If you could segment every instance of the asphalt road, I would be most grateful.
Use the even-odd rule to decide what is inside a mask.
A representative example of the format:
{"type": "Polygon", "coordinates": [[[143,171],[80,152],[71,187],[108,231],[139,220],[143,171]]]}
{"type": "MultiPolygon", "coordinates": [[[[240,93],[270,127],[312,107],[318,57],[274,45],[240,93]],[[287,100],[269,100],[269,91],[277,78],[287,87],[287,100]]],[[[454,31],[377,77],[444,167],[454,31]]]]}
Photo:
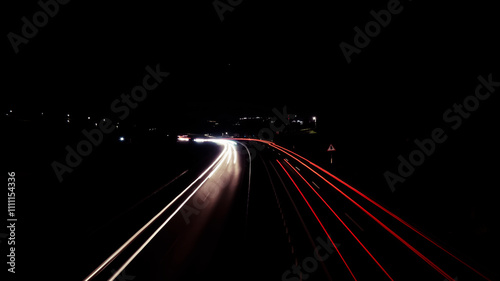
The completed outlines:
{"type": "Polygon", "coordinates": [[[160,208],[141,224],[134,233],[98,262],[95,259],[86,266],[89,270],[84,280],[194,280],[204,279],[235,280],[452,280],[493,280],[484,273],[482,267],[465,260],[458,254],[440,245],[432,235],[424,233],[400,217],[330,172],[290,150],[270,142],[244,139],[211,139],[197,142],[215,142],[220,152],[193,181],[179,189],[178,193],[169,200],[145,204],[150,209],[163,204],[160,208]]]}

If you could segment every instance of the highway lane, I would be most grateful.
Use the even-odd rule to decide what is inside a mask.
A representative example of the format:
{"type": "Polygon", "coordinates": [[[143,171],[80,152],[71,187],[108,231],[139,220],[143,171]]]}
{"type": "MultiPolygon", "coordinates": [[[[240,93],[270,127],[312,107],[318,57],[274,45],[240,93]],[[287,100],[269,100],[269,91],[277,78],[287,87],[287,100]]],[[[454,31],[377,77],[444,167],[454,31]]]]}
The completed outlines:
{"type": "Polygon", "coordinates": [[[216,239],[222,223],[220,217],[227,213],[228,205],[224,202],[230,202],[241,179],[242,168],[241,161],[235,148],[236,142],[224,140],[210,140],[223,146],[223,150],[213,162],[188,186],[117,249],[88,275],[84,280],[113,280],[122,274],[125,268],[129,269],[134,267],[134,262],[141,265],[139,270],[147,280],[159,280],[166,276],[173,276],[182,275],[191,264],[185,264],[192,256],[208,254],[206,247],[193,247],[199,244],[200,239],[210,236],[216,239]],[[165,264],[169,264],[168,270],[161,270],[165,264]],[[158,240],[162,247],[154,247],[158,240]],[[165,261],[163,257],[166,253],[169,257],[165,261]],[[161,261],[161,263],[151,262],[153,260],[161,261]],[[104,270],[114,268],[112,271],[104,270]],[[142,263],[146,259],[147,263],[142,263]],[[143,265],[147,264],[147,269],[143,265]]]}
{"type": "Polygon", "coordinates": [[[198,177],[120,247],[92,271],[85,280],[117,280],[131,272],[142,280],[196,280],[204,278],[216,278],[220,280],[379,280],[475,280],[491,280],[468,261],[442,246],[435,238],[425,234],[383,206],[328,171],[292,151],[271,142],[246,139],[196,139],[199,143],[216,141],[222,148],[221,153],[198,177]],[[265,145],[257,152],[251,151],[256,143],[265,145]]]}
{"type": "MultiPolygon", "coordinates": [[[[329,269],[331,275],[342,280],[452,280],[458,276],[470,280],[491,280],[478,270],[461,259],[401,218],[331,173],[297,154],[273,143],[265,142],[274,152],[269,162],[285,180],[286,189],[292,194],[292,199],[304,217],[309,213],[307,225],[319,227],[332,243],[340,242],[341,247],[335,249],[339,258],[337,264],[343,264],[344,268],[339,270],[329,269]]],[[[299,280],[296,275],[289,274],[282,280],[299,280]]]]}

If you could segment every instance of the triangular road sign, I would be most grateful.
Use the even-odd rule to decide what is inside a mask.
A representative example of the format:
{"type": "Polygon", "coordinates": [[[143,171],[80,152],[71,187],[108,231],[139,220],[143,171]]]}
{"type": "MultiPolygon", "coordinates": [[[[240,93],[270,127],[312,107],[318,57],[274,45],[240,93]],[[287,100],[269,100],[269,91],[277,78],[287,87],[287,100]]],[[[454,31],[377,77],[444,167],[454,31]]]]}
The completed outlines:
{"type": "Polygon", "coordinates": [[[329,146],[327,151],[335,151],[335,149],[331,143],[330,146],[329,146]]]}

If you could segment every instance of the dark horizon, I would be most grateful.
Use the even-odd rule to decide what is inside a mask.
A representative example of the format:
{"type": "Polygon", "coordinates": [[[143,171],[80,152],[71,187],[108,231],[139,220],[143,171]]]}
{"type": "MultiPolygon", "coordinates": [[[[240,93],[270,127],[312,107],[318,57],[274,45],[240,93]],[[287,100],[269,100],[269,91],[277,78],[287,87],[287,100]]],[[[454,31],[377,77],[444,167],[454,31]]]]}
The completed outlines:
{"type": "MultiPolygon", "coordinates": [[[[323,4],[283,1],[208,0],[195,3],[183,1],[160,3],[153,2],[107,3],[54,0],[7,2],[4,30],[4,89],[0,109],[0,123],[6,135],[5,156],[6,167],[17,172],[20,218],[26,217],[26,225],[17,229],[19,237],[32,242],[32,232],[48,238],[45,228],[45,209],[74,215],[58,248],[66,248],[82,238],[90,249],[102,247],[102,252],[83,255],[92,267],[114,247],[87,233],[91,229],[110,228],[112,218],[122,213],[132,221],[104,234],[110,239],[125,238],[203,172],[222,147],[193,141],[197,137],[253,138],[235,141],[239,151],[227,157],[241,157],[241,162],[224,170],[236,179],[234,201],[217,200],[237,226],[224,228],[219,234],[228,235],[241,229],[241,215],[255,227],[260,220],[241,211],[251,196],[255,203],[246,206],[273,223],[267,212],[274,214],[276,202],[301,201],[300,194],[270,193],[288,173],[302,175],[312,183],[314,174],[294,169],[302,164],[286,166],[292,158],[273,145],[279,145],[311,160],[424,230],[490,275],[498,260],[484,257],[498,250],[495,189],[498,157],[498,113],[500,81],[496,9],[488,3],[429,3],[407,0],[389,0],[323,4]],[[54,170],[54,161],[66,165],[69,159],[79,162],[61,179],[54,170]],[[267,145],[247,160],[244,145],[258,147],[260,137],[276,143],[267,145]],[[81,154],[84,142],[94,144],[86,157],[68,156],[68,147],[81,154]],[[256,170],[251,181],[257,196],[245,189],[252,165],[256,170]],[[141,205],[137,214],[128,211],[153,197],[151,206],[141,205]],[[158,196],[158,190],[180,177],[179,181],[158,196]],[[190,134],[191,142],[178,141],[178,135],[190,134]],[[289,114],[287,123],[279,116],[289,114]],[[332,144],[336,151],[326,151],[332,144]],[[104,212],[93,210],[94,204],[104,212]]],[[[19,263],[32,251],[19,240],[19,263]]],[[[258,246],[258,227],[246,232],[258,246]]],[[[279,212],[295,214],[291,204],[279,212]]],[[[280,227],[271,225],[270,236],[280,232],[280,227]]],[[[349,214],[356,218],[356,209],[347,207],[349,214]]],[[[289,181],[282,186],[294,190],[294,185],[289,181]]],[[[36,248],[44,253],[48,250],[37,243],[36,248]]],[[[79,268],[78,277],[90,268],[79,268]]],[[[326,199],[337,198],[327,193],[326,199]]],[[[249,264],[259,264],[259,258],[249,264]]]]}

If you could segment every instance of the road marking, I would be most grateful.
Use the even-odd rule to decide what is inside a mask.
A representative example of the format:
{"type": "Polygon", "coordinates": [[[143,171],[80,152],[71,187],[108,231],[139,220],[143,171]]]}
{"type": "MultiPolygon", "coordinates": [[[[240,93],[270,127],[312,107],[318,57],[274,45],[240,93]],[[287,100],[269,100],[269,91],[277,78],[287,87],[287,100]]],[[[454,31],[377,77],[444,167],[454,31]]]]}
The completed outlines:
{"type": "MultiPolygon", "coordinates": [[[[226,153],[227,147],[226,145],[222,153],[220,153],[216,160],[197,178],[158,213],[140,229],[132,236],[119,248],[102,263],[83,280],[87,281],[93,278],[112,262],[116,257],[120,254],[147,228],[172,206],[176,201],[194,185],[208,173],[219,161],[223,161],[223,157],[226,153]]],[[[181,205],[174,213],[174,214],[184,205],[186,201],[190,199],[199,188],[210,177],[206,177],[199,186],[181,205]]],[[[115,279],[123,270],[128,264],[131,260],[128,260],[126,264],[121,267],[113,276],[111,280],[115,279]]],[[[170,220],[169,217],[164,224],[170,220]]],[[[141,247],[137,253],[141,251],[142,248],[141,247]]],[[[158,229],[160,229],[164,226],[162,226],[158,229]]],[[[219,167],[217,165],[216,169],[219,167]]],[[[135,257],[135,255],[131,258],[135,257]]]]}
{"type": "MultiPolygon", "coordinates": [[[[173,211],[173,212],[151,235],[125,262],[118,270],[108,281],[115,280],[117,277],[132,261],[150,242],[167,224],[184,206],[196,193],[204,184],[210,177],[214,173],[217,171],[228,155],[228,147],[226,143],[223,151],[217,160],[215,160],[220,162],[214,169],[194,190],[180,205],[178,208],[173,211]],[[223,154],[224,156],[220,158],[223,154]]],[[[211,164],[210,168],[213,166],[211,164]]]]}
{"type": "Polygon", "coordinates": [[[314,186],[319,189],[321,188],[317,185],[317,184],[312,181],[311,181],[314,186]]]}
{"type": "Polygon", "coordinates": [[[346,213],[345,214],[357,227],[361,229],[361,231],[364,231],[364,229],[356,222],[346,213]]]}

